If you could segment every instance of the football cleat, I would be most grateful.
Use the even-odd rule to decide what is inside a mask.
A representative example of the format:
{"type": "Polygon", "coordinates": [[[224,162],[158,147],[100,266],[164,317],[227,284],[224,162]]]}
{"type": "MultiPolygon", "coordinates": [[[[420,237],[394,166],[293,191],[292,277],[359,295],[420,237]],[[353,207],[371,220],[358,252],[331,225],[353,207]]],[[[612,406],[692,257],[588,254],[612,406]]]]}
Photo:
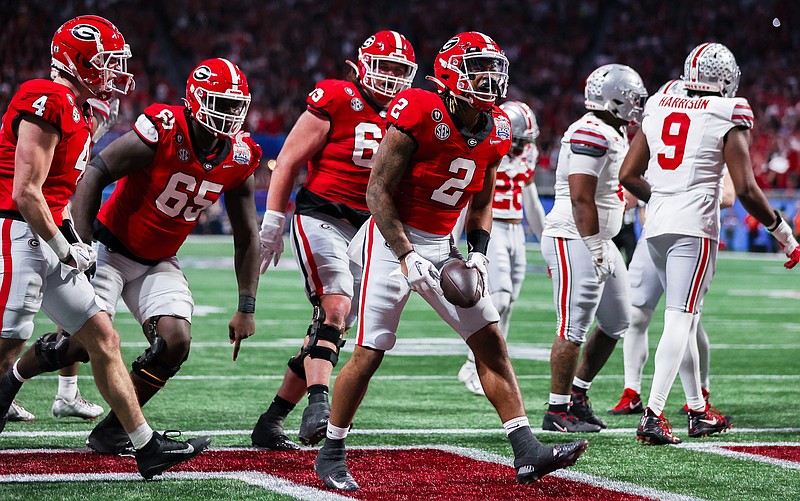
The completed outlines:
{"type": "Polygon", "coordinates": [[[642,401],[639,393],[629,388],[625,388],[622,396],[619,402],[615,407],[608,411],[609,414],[618,415],[641,414],[643,411],[642,401]]]}
{"type": "Polygon", "coordinates": [[[74,417],[90,420],[97,419],[104,411],[103,407],[85,400],[78,391],[74,400],[68,401],[59,396],[55,397],[51,410],[53,415],[57,418],[74,417]]]}
{"type": "MultiPolygon", "coordinates": [[[[707,407],[709,404],[709,391],[705,388],[701,388],[703,398],[707,407]]],[[[684,414],[689,414],[690,410],[687,403],[680,409],[679,413],[684,414]]]]}
{"type": "Polygon", "coordinates": [[[567,432],[571,433],[576,432],[599,432],[602,428],[595,424],[591,424],[581,420],[576,416],[570,413],[546,411],[543,420],[542,429],[548,431],[567,432]]]}
{"type": "Polygon", "coordinates": [[[355,491],[361,489],[350,473],[346,463],[346,453],[343,445],[339,448],[329,447],[330,439],[320,450],[314,464],[314,470],[325,485],[331,489],[345,491],[355,491]]]}
{"type": "Polygon", "coordinates": [[[86,443],[88,448],[100,454],[109,455],[134,456],[135,451],[128,435],[123,428],[114,414],[111,412],[108,416],[95,426],[88,437],[86,443]]]}
{"type": "Polygon", "coordinates": [[[688,414],[688,426],[689,436],[695,438],[705,437],[709,435],[726,431],[732,427],[733,423],[733,418],[729,416],[724,416],[711,406],[707,406],[706,412],[696,412],[690,411],[688,414]]]}
{"type": "Polygon", "coordinates": [[[485,393],[483,389],[474,362],[466,361],[459,371],[458,376],[459,381],[465,384],[466,388],[473,394],[481,396],[485,396],[485,393]]]}
{"type": "Polygon", "coordinates": [[[315,445],[325,438],[328,422],[330,415],[330,406],[327,393],[320,393],[309,396],[309,405],[304,409],[299,434],[299,440],[305,445],[315,445]]]}
{"type": "Polygon", "coordinates": [[[577,393],[573,392],[571,396],[571,401],[569,413],[577,417],[578,419],[587,423],[596,425],[603,429],[607,429],[607,424],[592,411],[589,397],[584,393],[577,393]]]}
{"type": "Polygon", "coordinates": [[[185,442],[177,441],[166,435],[173,433],[180,437],[180,431],[170,430],[162,435],[156,432],[148,443],[135,454],[138,470],[143,477],[148,480],[173,466],[193,458],[205,450],[211,444],[211,437],[206,436],[190,439],[185,442]]]}
{"type": "Polygon", "coordinates": [[[252,446],[260,447],[272,450],[287,451],[299,450],[300,446],[291,441],[285,433],[282,426],[283,419],[277,420],[266,411],[259,418],[251,435],[252,446]]]}
{"type": "Polygon", "coordinates": [[[7,416],[7,420],[11,422],[30,422],[35,420],[35,415],[28,411],[21,405],[15,400],[13,400],[8,410],[7,416]]]}
{"type": "Polygon", "coordinates": [[[543,457],[527,458],[515,458],[514,464],[516,472],[517,481],[521,484],[526,485],[534,483],[544,476],[554,471],[573,465],[588,447],[588,441],[584,440],[577,441],[552,447],[552,453],[543,457]]]}
{"type": "Polygon", "coordinates": [[[645,410],[636,433],[637,435],[637,440],[653,445],[680,444],[681,440],[673,435],[671,426],[668,420],[663,417],[663,413],[658,417],[648,406],[645,410]]]}

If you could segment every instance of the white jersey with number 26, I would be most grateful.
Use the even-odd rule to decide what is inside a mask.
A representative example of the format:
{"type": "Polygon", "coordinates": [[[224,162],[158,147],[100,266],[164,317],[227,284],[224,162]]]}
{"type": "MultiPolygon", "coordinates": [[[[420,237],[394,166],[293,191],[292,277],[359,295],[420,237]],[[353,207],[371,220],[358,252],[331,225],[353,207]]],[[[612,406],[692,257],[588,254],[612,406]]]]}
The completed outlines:
{"type": "Polygon", "coordinates": [[[651,186],[651,198],[647,207],[647,238],[663,234],[679,234],[719,240],[719,201],[724,165],[723,152],[725,135],[734,127],[753,128],[753,113],[746,99],[709,96],[683,97],[656,93],[646,103],[641,129],[647,138],[650,155],[646,176],[651,186]]]}

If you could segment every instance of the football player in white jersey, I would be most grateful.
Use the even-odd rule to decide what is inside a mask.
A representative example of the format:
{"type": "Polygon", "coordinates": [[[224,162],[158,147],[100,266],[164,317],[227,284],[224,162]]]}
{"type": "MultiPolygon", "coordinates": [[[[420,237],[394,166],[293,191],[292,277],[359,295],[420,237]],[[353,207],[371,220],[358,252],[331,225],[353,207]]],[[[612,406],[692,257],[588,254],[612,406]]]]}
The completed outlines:
{"type": "MultiPolygon", "coordinates": [[[[619,403],[608,412],[613,415],[642,414],[643,408],[640,394],[644,366],[648,358],[648,329],[656,307],[664,291],[658,277],[655,265],[647,249],[646,239],[643,231],[637,243],[629,269],[632,305],[630,326],[623,339],[624,367],[624,390],[619,403]]],[[[702,394],[705,400],[709,400],[710,376],[709,340],[700,320],[697,335],[702,394]]],[[[735,201],[735,194],[732,181],[726,171],[723,180],[721,208],[731,207],[735,201]]],[[[656,93],[688,97],[682,80],[675,79],[666,82],[656,93]]],[[[686,414],[689,410],[688,405],[681,409],[686,414]]]]}
{"type": "Polygon", "coordinates": [[[557,316],[557,330],[551,353],[551,389],[548,408],[543,421],[542,429],[565,432],[598,432],[607,425],[592,412],[586,394],[593,379],[605,363],[629,324],[630,292],[627,270],[619,250],[611,241],[621,228],[624,209],[623,192],[618,180],[618,172],[629,147],[625,126],[638,121],[647,93],[641,78],[632,68],[619,64],[608,64],[595,69],[586,80],[585,105],[589,112],[571,125],[563,136],[556,172],[554,207],[546,217],[542,240],[542,252],[553,280],[554,300],[557,316]],[[587,343],[579,363],[580,349],[595,318],[598,323],[587,343]]]}
{"type": "Polygon", "coordinates": [[[732,424],[730,418],[719,414],[703,400],[700,385],[696,335],[699,308],[714,274],[719,234],[720,181],[726,164],[738,198],[746,210],[769,229],[782,246],[789,259],[784,266],[792,269],[800,260],[800,250],[789,226],[771,206],[755,181],[749,156],[750,130],[753,126],[753,113],[746,99],[734,97],[739,83],[740,71],[733,55],[723,44],[703,43],[692,50],[685,62],[683,79],[689,97],[655,94],[646,104],[641,130],[634,139],[621,169],[620,178],[625,187],[640,199],[648,202],[646,235],[649,252],[655,264],[666,295],[664,330],[655,355],[655,372],[648,403],[637,431],[637,438],[651,444],[672,444],[679,443],[663,413],[669,391],[679,371],[687,400],[689,437],[701,437],[727,430],[732,424]],[[683,357],[686,349],[691,350],[690,356],[683,357]]]}
{"type": "MultiPolygon", "coordinates": [[[[489,260],[488,270],[489,288],[492,300],[500,315],[499,327],[504,338],[508,338],[510,318],[513,304],[519,296],[526,270],[525,237],[522,221],[523,214],[531,231],[541,241],[545,215],[533,178],[538,152],[535,141],[539,134],[539,128],[534,114],[527,104],[517,101],[508,101],[499,106],[507,113],[511,123],[512,135],[512,148],[502,160],[497,171],[492,209],[493,221],[487,256],[489,260]]],[[[466,361],[458,373],[459,379],[469,391],[477,395],[485,395],[476,370],[474,354],[469,350],[466,361]]],[[[465,210],[457,225],[458,236],[462,233],[465,210]]]]}

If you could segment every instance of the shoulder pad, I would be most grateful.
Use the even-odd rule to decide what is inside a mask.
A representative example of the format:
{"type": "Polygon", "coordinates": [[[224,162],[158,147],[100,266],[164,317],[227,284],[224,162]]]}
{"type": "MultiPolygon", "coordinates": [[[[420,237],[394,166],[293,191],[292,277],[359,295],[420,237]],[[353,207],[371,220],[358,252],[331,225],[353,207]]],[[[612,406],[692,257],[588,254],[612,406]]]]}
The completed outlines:
{"type": "Polygon", "coordinates": [[[134,131],[145,141],[151,144],[155,144],[158,142],[159,136],[158,130],[153,122],[144,114],[140,114],[134,125],[134,131]]]}
{"type": "Polygon", "coordinates": [[[600,157],[606,154],[609,147],[609,141],[604,135],[596,131],[586,128],[578,128],[572,135],[570,139],[570,146],[573,153],[586,155],[594,157],[600,157]]]}

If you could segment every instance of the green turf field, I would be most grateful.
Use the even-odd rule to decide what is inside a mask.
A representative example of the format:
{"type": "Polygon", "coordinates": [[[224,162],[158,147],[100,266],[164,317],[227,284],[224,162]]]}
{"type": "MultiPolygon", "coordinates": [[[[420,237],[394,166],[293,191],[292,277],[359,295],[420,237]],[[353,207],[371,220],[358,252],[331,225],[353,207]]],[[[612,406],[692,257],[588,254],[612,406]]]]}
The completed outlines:
{"type": "MultiPolygon", "coordinates": [[[[610,430],[588,436],[590,449],[573,469],[595,476],[691,497],[725,500],[765,499],[784,500],[800,499],[800,463],[776,465],[695,450],[690,446],[722,443],[800,443],[800,339],[798,271],[785,271],[778,257],[757,258],[721,252],[716,277],[705,303],[703,322],[712,341],[712,403],[735,418],[736,425],[729,433],[704,439],[687,439],[685,418],[677,413],[683,402],[679,381],[673,388],[666,412],[678,434],[690,447],[656,447],[640,445],[634,438],[637,416],[608,417],[610,430]]],[[[228,239],[190,240],[180,254],[197,305],[191,354],[179,375],[145,407],[145,414],[156,429],[180,428],[190,435],[203,431],[214,432],[214,447],[250,446],[249,432],[278,389],[288,358],[295,352],[311,316],[298,271],[286,268],[292,259],[287,250],[279,268],[262,276],[257,307],[257,334],[243,343],[238,362],[232,362],[226,326],[238,302],[228,239]]],[[[388,354],[357,415],[348,445],[451,445],[479,449],[510,457],[512,452],[489,401],[469,394],[455,376],[467,350],[459,338],[417,297],[413,297],[404,313],[396,355],[388,354]]],[[[529,251],[529,273],[512,319],[509,347],[533,428],[540,427],[549,389],[549,364],[546,358],[555,330],[551,285],[538,250],[529,251]]],[[[0,483],[0,499],[291,499],[255,486],[228,479],[146,482],[0,483]]],[[[35,378],[24,385],[18,399],[38,417],[33,423],[9,423],[0,438],[0,449],[82,448],[92,423],[56,420],[49,412],[57,382],[52,376],[35,378]]],[[[621,343],[591,389],[593,407],[602,415],[617,402],[622,390],[622,354],[621,343]]],[[[139,327],[127,312],[121,312],[115,322],[123,341],[123,357],[130,364],[147,346],[139,327]]],[[[100,402],[87,365],[81,368],[81,393],[89,399],[100,402]]],[[[651,357],[644,374],[652,374],[652,355],[662,328],[661,313],[657,313],[651,329],[651,357]]],[[[288,417],[287,428],[295,439],[304,403],[288,417]]],[[[576,437],[538,432],[538,436],[547,443],[567,441],[576,437]]],[[[37,325],[37,335],[53,328],[44,317],[37,325]]],[[[350,341],[338,367],[349,358],[350,341]]],[[[645,379],[643,392],[649,391],[650,379],[645,379]]]]}

